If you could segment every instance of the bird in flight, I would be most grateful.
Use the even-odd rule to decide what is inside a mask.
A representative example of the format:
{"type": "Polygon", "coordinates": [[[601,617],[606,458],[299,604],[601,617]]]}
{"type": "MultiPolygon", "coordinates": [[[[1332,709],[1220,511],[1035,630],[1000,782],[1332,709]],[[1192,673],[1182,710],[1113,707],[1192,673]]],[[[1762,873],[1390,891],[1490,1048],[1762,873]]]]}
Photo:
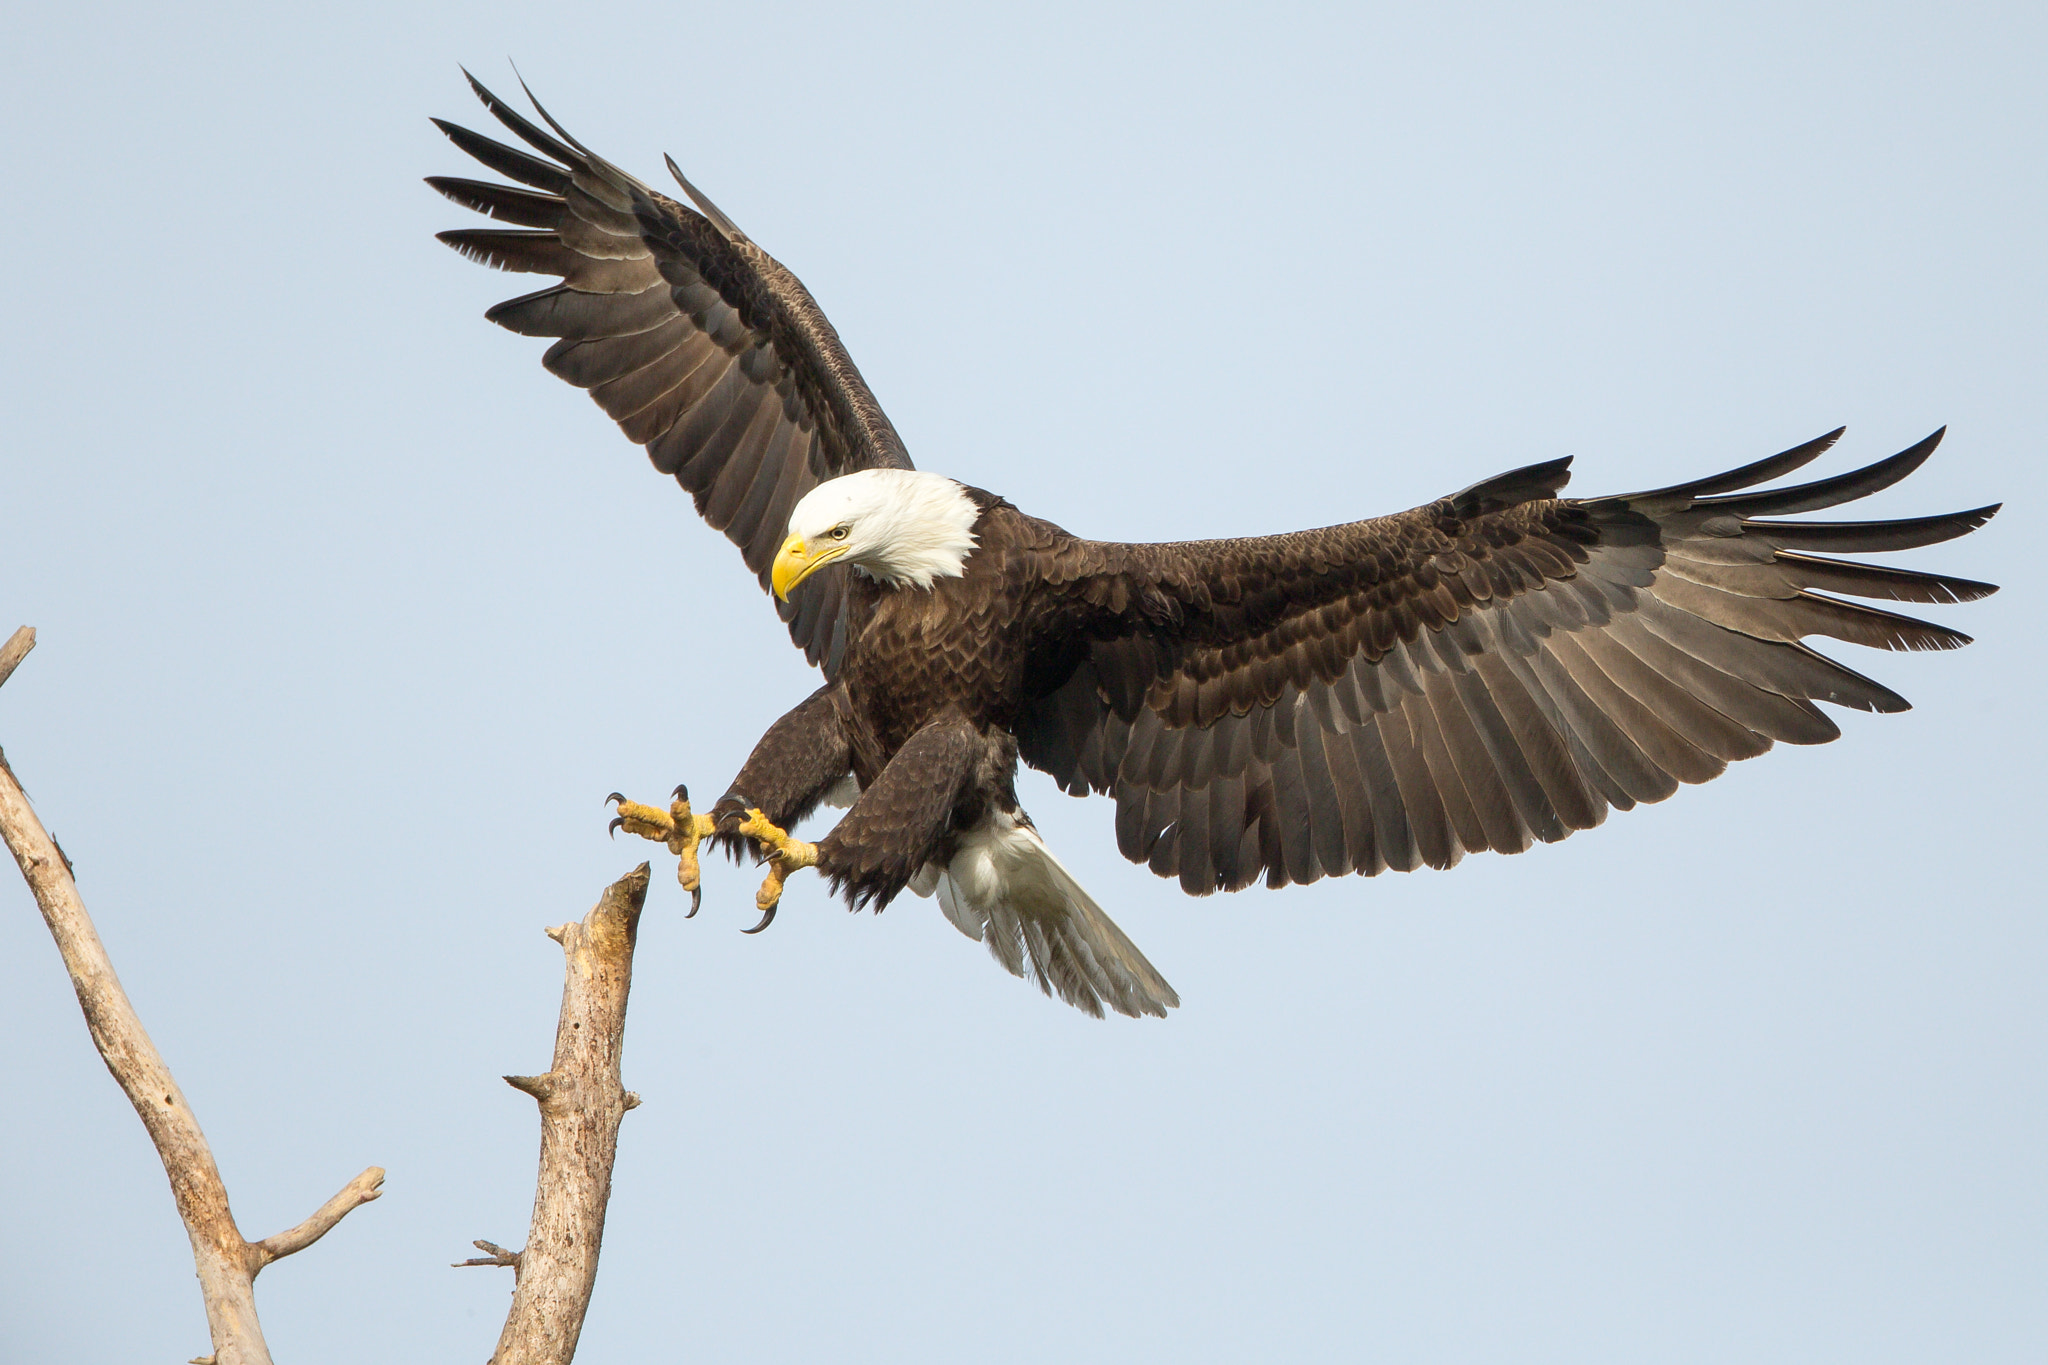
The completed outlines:
{"type": "Polygon", "coordinates": [[[918,468],[810,293],[669,163],[687,206],[594,155],[534,102],[537,125],[470,78],[478,98],[525,150],[436,119],[455,146],[512,183],[435,176],[430,186],[506,226],[444,231],[439,238],[473,260],[556,281],[491,308],[487,318],[518,334],[554,338],[541,363],[590,395],[740,550],[824,684],[770,727],[708,816],[679,787],[667,809],[615,796],[618,827],[668,844],[696,909],[704,839],[766,861],[756,932],[772,920],[787,874],[814,867],[853,908],[883,908],[904,890],[936,897],[945,916],[1008,969],[1091,1014],[1163,1015],[1179,996],[1044,844],[1014,793],[1019,761],[1050,774],[1067,793],[1111,795],[1120,852],[1194,894],[1457,863],[1468,851],[1521,852],[1706,779],[1776,743],[1824,743],[1840,733],[1816,702],[1881,713],[1907,709],[1903,697],[1806,646],[1813,634],[1885,649],[1954,649],[1967,635],[1845,597],[1924,603],[1969,602],[1993,585],[1831,557],[1929,546],[1983,526],[1998,506],[1904,520],[1779,521],[1874,494],[1917,469],[1942,432],[1875,464],[1815,482],[1758,490],[1828,451],[1840,430],[1725,473],[1627,496],[1564,498],[1568,458],[1511,470],[1409,511],[1284,535],[1157,544],[1084,541],[986,491],[918,468]],[[815,844],[786,832],[824,803],[850,807],[815,844]]]}

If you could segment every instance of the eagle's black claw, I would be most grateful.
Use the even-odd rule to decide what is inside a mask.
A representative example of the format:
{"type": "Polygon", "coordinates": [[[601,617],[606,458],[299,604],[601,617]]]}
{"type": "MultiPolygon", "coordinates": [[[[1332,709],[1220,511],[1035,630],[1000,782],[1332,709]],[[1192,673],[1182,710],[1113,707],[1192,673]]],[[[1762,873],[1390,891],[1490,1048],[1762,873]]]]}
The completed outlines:
{"type": "Polygon", "coordinates": [[[687,803],[689,799],[687,784],[678,784],[674,789],[672,793],[672,799],[677,799],[687,803]]]}
{"type": "Polygon", "coordinates": [[[757,934],[767,928],[775,920],[778,906],[772,905],[765,910],[759,923],[749,929],[743,930],[745,934],[757,934]]]}
{"type": "Polygon", "coordinates": [[[686,914],[685,919],[695,916],[701,904],[701,887],[691,888],[691,908],[686,914]]]}
{"type": "Polygon", "coordinates": [[[615,817],[609,822],[608,829],[608,836],[615,839],[616,831],[623,826],[623,819],[619,817],[615,817]]]}
{"type": "Polygon", "coordinates": [[[622,803],[625,799],[621,792],[613,791],[605,799],[606,804],[622,803]]]}

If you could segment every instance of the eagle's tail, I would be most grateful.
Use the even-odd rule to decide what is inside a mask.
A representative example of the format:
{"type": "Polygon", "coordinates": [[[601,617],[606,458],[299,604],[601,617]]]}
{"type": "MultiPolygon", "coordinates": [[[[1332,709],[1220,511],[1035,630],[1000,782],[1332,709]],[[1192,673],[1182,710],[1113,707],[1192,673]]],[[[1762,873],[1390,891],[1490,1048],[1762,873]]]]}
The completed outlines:
{"type": "Polygon", "coordinates": [[[1123,1014],[1164,1016],[1167,1009],[1179,1005],[1179,996],[1050,851],[1022,813],[998,813],[960,837],[956,853],[935,879],[938,898],[947,917],[969,937],[986,941],[993,956],[1014,975],[1023,976],[1027,965],[1042,989],[1099,1018],[1105,1005],[1123,1014]]]}

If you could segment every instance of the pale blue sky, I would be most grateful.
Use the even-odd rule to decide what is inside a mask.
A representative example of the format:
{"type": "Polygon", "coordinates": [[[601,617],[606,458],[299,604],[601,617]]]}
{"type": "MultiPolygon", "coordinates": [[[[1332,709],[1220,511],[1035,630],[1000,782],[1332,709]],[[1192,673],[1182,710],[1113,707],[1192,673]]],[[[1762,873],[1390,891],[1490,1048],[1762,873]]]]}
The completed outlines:
{"type": "MultiPolygon", "coordinates": [[[[1833,472],[1952,424],[1936,460],[1872,508],[1903,516],[2010,500],[1990,529],[1909,561],[2011,585],[1985,604],[1931,613],[1981,637],[1960,655],[1842,655],[1917,703],[1906,716],[1842,715],[1843,742],[1776,753],[1558,846],[1433,873],[1193,901],[1115,855],[1110,804],[1025,792],[1052,844],[1184,996],[1169,1021],[1090,1020],[1006,976],[923,901],[853,918],[799,880],[772,932],[746,939],[754,877],[717,864],[692,922],[664,860],[644,923],[625,1074],[647,1103],[628,1118],[586,1360],[825,1361],[2036,1362],[2048,1354],[2048,1038],[2043,1028],[2041,605],[2029,586],[2044,494],[2048,49],[2039,5],[694,7],[690,6],[49,7],[11,17],[0,86],[13,265],[0,344],[0,632],[33,622],[43,645],[0,695],[0,740],[66,849],[126,984],[209,1132],[249,1236],[293,1224],[365,1164],[389,1167],[388,1195],[258,1283],[270,1343],[281,1362],[483,1359],[510,1276],[445,1268],[476,1237],[521,1240],[537,1142],[532,1105],[496,1078],[545,1064],[561,971],[541,926],[577,916],[644,848],[604,839],[604,792],[720,791],[764,726],[813,685],[735,554],[591,405],[480,312],[534,282],[482,271],[430,239],[472,219],[418,182],[472,168],[425,120],[483,121],[456,64],[509,87],[508,53],[580,139],[649,178],[665,152],[813,288],[919,461],[1081,532],[1130,540],[1279,530],[1408,507],[1513,465],[1576,453],[1579,493],[1649,487],[1747,461],[1848,422],[1833,472]]],[[[98,1063],[27,892],[0,885],[0,1019],[13,1039],[0,1134],[0,1360],[170,1362],[207,1346],[186,1243],[142,1128],[98,1063]]]]}

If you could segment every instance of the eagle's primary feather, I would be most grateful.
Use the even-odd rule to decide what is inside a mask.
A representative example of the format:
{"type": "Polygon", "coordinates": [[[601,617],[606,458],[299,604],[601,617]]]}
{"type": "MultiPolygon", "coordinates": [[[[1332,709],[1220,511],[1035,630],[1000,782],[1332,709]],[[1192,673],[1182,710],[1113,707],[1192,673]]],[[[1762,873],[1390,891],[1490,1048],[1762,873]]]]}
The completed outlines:
{"type": "Polygon", "coordinates": [[[766,733],[720,805],[726,817],[753,806],[784,828],[854,785],[858,797],[818,849],[818,867],[856,907],[935,890],[947,916],[1008,966],[1091,1013],[1162,1014],[1178,997],[1045,847],[1017,804],[1012,780],[1020,758],[1074,792],[1112,795],[1120,850],[1194,894],[1456,863],[1465,853],[1552,842],[1784,742],[1817,744],[1839,734],[1817,702],[1875,711],[1905,710],[1902,697],[1805,646],[1813,634],[1889,649],[1948,649],[1968,641],[1952,629],[1843,599],[1962,603],[1994,591],[1988,584],[1829,557],[1928,545],[1975,530],[1997,507],[1899,521],[1783,522],[1773,518],[1849,503],[1905,477],[1928,456],[1941,432],[1873,466],[1800,486],[1754,491],[1826,452],[1840,431],[1726,473],[1631,496],[1564,499],[1565,459],[1508,472],[1411,511],[1276,537],[1145,545],[1082,541],[989,493],[920,471],[805,288],[685,181],[693,210],[593,155],[536,106],[551,135],[471,80],[482,103],[538,156],[436,120],[457,146],[518,185],[432,177],[446,196],[512,226],[440,234],[472,259],[559,279],[487,314],[513,332],[555,338],[542,363],[592,396],[738,547],[827,682],[766,733]]]}

